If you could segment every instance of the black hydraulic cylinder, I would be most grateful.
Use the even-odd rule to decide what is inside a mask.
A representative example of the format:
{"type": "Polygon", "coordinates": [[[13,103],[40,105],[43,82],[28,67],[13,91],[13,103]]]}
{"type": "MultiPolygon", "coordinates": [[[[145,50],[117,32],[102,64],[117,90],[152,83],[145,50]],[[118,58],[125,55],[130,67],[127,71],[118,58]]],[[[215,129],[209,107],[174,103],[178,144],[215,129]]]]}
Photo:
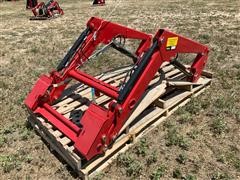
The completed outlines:
{"type": "Polygon", "coordinates": [[[126,84],[122,90],[120,90],[118,100],[116,101],[121,104],[126,98],[131,91],[135,84],[138,79],[146,67],[150,60],[153,54],[158,46],[158,42],[156,39],[153,44],[149,49],[144,55],[142,58],[142,59],[129,80],[128,80],[126,84]]]}
{"type": "Polygon", "coordinates": [[[193,74],[187,71],[186,72],[186,67],[182,64],[176,60],[174,60],[170,62],[171,64],[182,72],[189,77],[193,76],[193,74]]]}
{"type": "Polygon", "coordinates": [[[62,69],[66,67],[67,63],[71,60],[72,56],[74,55],[77,50],[82,44],[85,39],[85,38],[88,34],[90,30],[90,29],[88,26],[81,34],[79,37],[75,42],[71,48],[65,56],[63,60],[60,63],[57,68],[57,71],[61,71],[62,69]]]}
{"type": "Polygon", "coordinates": [[[116,45],[115,43],[112,43],[111,46],[112,47],[120,52],[133,59],[134,63],[137,62],[138,59],[136,55],[132,54],[131,52],[124,48],[116,45]]]}

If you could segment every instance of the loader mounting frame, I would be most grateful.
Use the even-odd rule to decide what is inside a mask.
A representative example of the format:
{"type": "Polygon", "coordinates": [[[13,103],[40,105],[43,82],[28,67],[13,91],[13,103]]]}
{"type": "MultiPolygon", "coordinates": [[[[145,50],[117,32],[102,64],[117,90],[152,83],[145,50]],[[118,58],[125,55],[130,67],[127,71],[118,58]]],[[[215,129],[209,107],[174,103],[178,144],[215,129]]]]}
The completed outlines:
{"type": "Polygon", "coordinates": [[[207,61],[208,53],[208,47],[179,35],[164,29],[159,29],[154,36],[94,17],[87,22],[87,27],[79,37],[56,69],[48,75],[42,75],[32,89],[25,101],[26,105],[31,112],[46,119],[58,129],[73,142],[75,151],[87,160],[91,159],[106,152],[107,148],[115,141],[125,123],[143,97],[146,90],[150,82],[158,72],[164,62],[172,63],[176,67],[186,74],[188,82],[197,82],[201,75],[204,67],[207,61]],[[118,50],[133,59],[134,64],[130,71],[131,75],[127,81],[119,86],[114,86],[89,75],[79,70],[79,69],[93,54],[99,44],[103,44],[108,45],[118,50]],[[111,99],[107,108],[99,106],[93,100],[83,115],[79,120],[80,124],[78,125],[68,119],[58,112],[51,106],[61,95],[71,79],[74,79],[94,89],[96,95],[103,94],[107,96],[111,99]],[[119,38],[142,40],[135,53],[131,53],[114,41],[119,38]],[[179,53],[190,53],[197,54],[191,66],[187,68],[176,61],[177,57],[179,53]]]}

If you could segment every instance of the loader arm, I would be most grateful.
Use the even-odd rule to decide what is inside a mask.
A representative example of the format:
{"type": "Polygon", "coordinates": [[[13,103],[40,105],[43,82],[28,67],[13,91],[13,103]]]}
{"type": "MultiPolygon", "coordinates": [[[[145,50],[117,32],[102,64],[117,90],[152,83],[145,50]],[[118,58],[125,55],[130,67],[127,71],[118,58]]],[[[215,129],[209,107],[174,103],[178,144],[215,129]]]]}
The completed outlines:
{"type": "MultiPolygon", "coordinates": [[[[163,62],[175,62],[178,53],[193,53],[197,55],[189,69],[182,69],[188,76],[188,80],[194,82],[198,80],[206,63],[208,54],[208,48],[196,42],[164,29],[160,29],[152,39],[151,35],[116,24],[93,17],[88,21],[86,30],[82,33],[69,51],[59,65],[56,71],[54,71],[48,76],[45,75],[41,76],[24,102],[33,114],[40,115],[46,119],[70,139],[74,142],[75,151],[88,160],[105,152],[111,143],[115,140],[124,124],[135,108],[147,89],[150,82],[161,67],[163,62]],[[129,57],[133,57],[134,65],[131,70],[129,79],[119,87],[113,86],[87,74],[79,70],[78,67],[83,65],[91,56],[99,44],[103,44],[108,45],[118,50],[129,57]],[[107,108],[96,104],[95,102],[91,102],[87,109],[79,120],[80,126],[77,125],[52,108],[51,104],[61,95],[68,83],[68,79],[75,79],[88,86],[107,96],[111,99],[107,108]],[[142,40],[134,54],[132,54],[124,48],[113,43],[114,39],[119,37],[142,40]]],[[[182,67],[177,62],[176,66],[182,67]]]]}
{"type": "Polygon", "coordinates": [[[100,44],[107,44],[111,42],[114,38],[121,37],[128,39],[132,39],[141,40],[141,42],[138,48],[135,53],[138,57],[142,53],[148,49],[151,43],[152,37],[151,35],[122,26],[118,24],[113,23],[94,17],[93,17],[87,22],[87,27],[66,55],[63,60],[59,65],[58,70],[62,70],[64,68],[69,68],[65,70],[66,73],[69,69],[73,69],[82,65],[87,60],[100,44]],[[68,67],[65,66],[68,65],[68,67]]]}

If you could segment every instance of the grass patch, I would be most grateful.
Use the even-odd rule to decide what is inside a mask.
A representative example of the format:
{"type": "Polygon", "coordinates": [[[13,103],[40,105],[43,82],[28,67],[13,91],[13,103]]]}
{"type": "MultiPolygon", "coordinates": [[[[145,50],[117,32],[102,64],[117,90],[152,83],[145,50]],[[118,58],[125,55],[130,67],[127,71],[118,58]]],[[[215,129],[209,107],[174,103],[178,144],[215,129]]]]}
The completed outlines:
{"type": "Polygon", "coordinates": [[[150,165],[157,162],[157,156],[158,158],[156,151],[154,151],[147,157],[146,162],[147,160],[147,165],[150,165]]]}
{"type": "Polygon", "coordinates": [[[182,173],[180,169],[178,168],[177,168],[173,170],[172,177],[177,179],[181,179],[182,177],[182,173]]]}
{"type": "Polygon", "coordinates": [[[218,154],[220,155],[217,155],[217,161],[223,163],[227,162],[226,161],[226,157],[222,154],[218,154]]]}
{"type": "Polygon", "coordinates": [[[198,99],[192,99],[184,108],[184,110],[193,115],[196,115],[200,113],[202,109],[205,109],[208,105],[209,104],[205,102],[198,99]]]}
{"type": "Polygon", "coordinates": [[[185,164],[186,163],[188,159],[186,154],[182,153],[181,154],[180,153],[176,159],[177,162],[181,164],[185,164]]]}
{"type": "Polygon", "coordinates": [[[185,180],[197,180],[197,177],[194,175],[189,174],[184,177],[182,178],[185,180]]]}
{"type": "Polygon", "coordinates": [[[221,96],[215,100],[214,105],[215,107],[222,110],[227,108],[231,108],[233,105],[232,106],[232,101],[228,101],[230,100],[226,98],[228,97],[221,96]]]}
{"type": "Polygon", "coordinates": [[[1,129],[0,133],[6,135],[11,134],[16,131],[16,128],[18,128],[14,125],[9,125],[11,126],[6,126],[2,131],[1,129]]]}
{"type": "Polygon", "coordinates": [[[193,119],[192,114],[188,113],[190,112],[186,112],[182,114],[181,113],[179,120],[180,123],[182,124],[191,122],[193,119]]]}
{"type": "Polygon", "coordinates": [[[0,164],[3,169],[4,174],[5,173],[8,173],[14,169],[20,169],[20,165],[21,163],[18,159],[17,155],[0,155],[0,164]]]}
{"type": "Polygon", "coordinates": [[[4,144],[7,143],[7,138],[5,136],[1,135],[0,136],[0,147],[3,147],[4,144]]]}
{"type": "Polygon", "coordinates": [[[240,158],[236,156],[234,152],[232,152],[228,153],[230,152],[226,153],[225,158],[226,156],[226,161],[230,164],[239,172],[240,172],[240,158]]]}
{"type": "Polygon", "coordinates": [[[211,125],[211,130],[214,134],[215,135],[220,135],[228,131],[228,127],[226,122],[223,117],[216,117],[218,118],[214,119],[211,125]]]}
{"type": "Polygon", "coordinates": [[[190,144],[189,140],[182,135],[178,134],[177,130],[175,129],[177,128],[171,128],[170,130],[169,128],[167,135],[165,139],[166,139],[166,145],[169,146],[174,146],[172,145],[178,146],[182,149],[184,150],[188,150],[190,146],[190,144]]]}
{"type": "Polygon", "coordinates": [[[211,38],[212,37],[208,34],[201,34],[198,36],[200,37],[198,38],[203,40],[203,43],[209,43],[211,38]]]}
{"type": "Polygon", "coordinates": [[[20,139],[24,141],[28,140],[29,138],[33,138],[34,137],[33,132],[30,128],[26,127],[25,127],[21,129],[20,134],[20,139]]]}
{"type": "Polygon", "coordinates": [[[229,175],[228,174],[224,172],[225,173],[221,172],[216,172],[212,175],[211,180],[230,180],[231,179],[229,175]]]}
{"type": "Polygon", "coordinates": [[[194,140],[198,138],[200,133],[198,130],[195,129],[191,131],[186,134],[190,137],[190,138],[194,140]]]}
{"type": "Polygon", "coordinates": [[[142,170],[142,164],[138,161],[133,158],[133,157],[128,154],[120,154],[117,159],[117,165],[119,165],[119,166],[124,168],[126,172],[127,177],[128,176],[131,176],[136,177],[140,175],[142,170]]]}
{"type": "Polygon", "coordinates": [[[162,165],[158,165],[157,169],[151,174],[150,179],[155,180],[157,180],[164,176],[164,175],[166,171],[166,166],[162,165]]]}
{"type": "Polygon", "coordinates": [[[103,172],[99,172],[101,173],[97,173],[93,178],[90,178],[90,180],[100,180],[104,178],[105,174],[103,172]]]}
{"type": "Polygon", "coordinates": [[[40,52],[38,48],[37,47],[33,47],[30,49],[30,53],[36,54],[40,52]]]}
{"type": "Polygon", "coordinates": [[[142,138],[138,144],[135,148],[135,153],[139,156],[145,157],[147,153],[148,148],[148,144],[147,143],[146,138],[142,138]]]}

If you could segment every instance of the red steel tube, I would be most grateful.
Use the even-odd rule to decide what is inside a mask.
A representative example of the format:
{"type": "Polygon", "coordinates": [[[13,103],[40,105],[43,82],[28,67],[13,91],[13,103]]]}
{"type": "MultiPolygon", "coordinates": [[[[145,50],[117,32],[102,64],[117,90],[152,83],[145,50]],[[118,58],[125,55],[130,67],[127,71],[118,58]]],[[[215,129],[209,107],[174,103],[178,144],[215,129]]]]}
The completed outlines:
{"type": "Polygon", "coordinates": [[[80,129],[80,128],[73,123],[62,115],[52,108],[49,104],[45,103],[44,102],[43,107],[57,118],[63,123],[76,133],[79,133],[80,129]]]}
{"type": "Polygon", "coordinates": [[[118,88],[112,86],[104,82],[90,76],[82,72],[78,71],[78,72],[75,70],[71,70],[70,72],[69,70],[69,75],[73,78],[87,85],[96,89],[106,95],[112,98],[117,99],[119,95],[118,92],[118,88]]]}

